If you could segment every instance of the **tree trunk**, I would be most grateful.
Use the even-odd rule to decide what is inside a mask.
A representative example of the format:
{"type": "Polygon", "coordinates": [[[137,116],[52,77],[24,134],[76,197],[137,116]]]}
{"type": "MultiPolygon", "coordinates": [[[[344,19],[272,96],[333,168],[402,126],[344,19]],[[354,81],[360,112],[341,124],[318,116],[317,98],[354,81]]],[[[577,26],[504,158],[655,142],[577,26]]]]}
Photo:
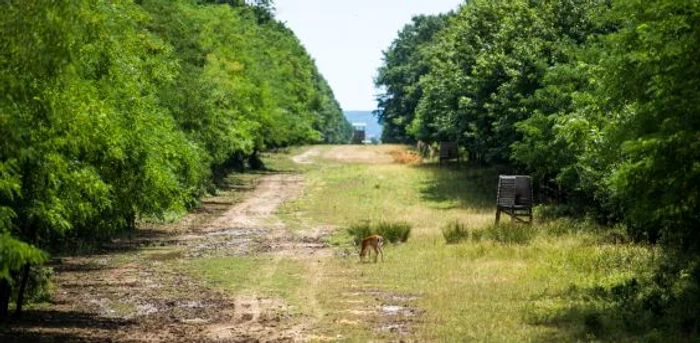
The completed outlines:
{"type": "Polygon", "coordinates": [[[4,279],[0,279],[0,321],[8,317],[8,310],[11,291],[11,287],[9,281],[3,278],[4,279]]]}
{"type": "Polygon", "coordinates": [[[30,269],[30,264],[27,262],[23,268],[22,277],[18,292],[17,304],[16,305],[15,317],[19,317],[21,316],[24,294],[26,289],[26,285],[28,281],[30,269]]]}

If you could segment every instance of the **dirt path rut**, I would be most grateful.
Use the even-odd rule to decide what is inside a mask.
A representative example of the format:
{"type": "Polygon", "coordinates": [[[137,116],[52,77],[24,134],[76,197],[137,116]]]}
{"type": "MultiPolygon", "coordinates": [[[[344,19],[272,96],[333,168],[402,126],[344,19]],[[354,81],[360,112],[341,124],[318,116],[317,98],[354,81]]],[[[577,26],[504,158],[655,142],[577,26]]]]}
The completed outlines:
{"type": "MultiPolygon", "coordinates": [[[[302,341],[308,325],[288,317],[284,300],[249,296],[232,296],[215,290],[206,283],[189,277],[178,265],[194,258],[257,254],[287,255],[310,254],[328,254],[324,245],[315,237],[297,236],[275,219],[274,214],[280,205],[299,196],[304,188],[304,179],[295,173],[273,173],[261,177],[242,202],[233,203],[225,192],[204,200],[202,207],[194,211],[177,223],[164,225],[145,225],[130,239],[115,241],[103,253],[81,256],[66,256],[54,265],[56,289],[49,310],[29,310],[22,320],[0,327],[0,342],[110,342],[291,342],[302,341]]],[[[311,163],[308,158],[319,154],[312,149],[296,158],[297,163],[311,163]]]]}

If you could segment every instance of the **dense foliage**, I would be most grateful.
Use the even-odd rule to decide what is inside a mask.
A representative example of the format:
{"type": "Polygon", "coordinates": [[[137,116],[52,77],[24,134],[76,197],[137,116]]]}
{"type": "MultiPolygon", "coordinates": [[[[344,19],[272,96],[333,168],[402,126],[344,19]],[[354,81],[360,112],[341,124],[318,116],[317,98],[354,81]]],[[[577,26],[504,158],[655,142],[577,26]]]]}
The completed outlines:
{"type": "Polygon", "coordinates": [[[137,218],[190,208],[211,184],[216,171],[266,149],[313,142],[346,143],[351,131],[328,85],[292,32],[273,18],[271,1],[259,1],[249,5],[242,1],[223,4],[192,1],[108,1],[83,0],[63,2],[3,1],[0,5],[0,127],[0,316],[6,313],[8,290],[19,281],[21,268],[26,282],[28,266],[46,260],[43,250],[60,251],[70,239],[93,240],[133,226],[137,218]]]}
{"type": "Polygon", "coordinates": [[[533,174],[545,197],[564,205],[570,213],[587,213],[604,223],[623,223],[631,236],[641,242],[661,243],[666,257],[654,281],[655,292],[639,297],[660,318],[675,318],[664,324],[681,326],[692,332],[700,331],[700,300],[697,295],[700,283],[700,115],[700,9],[698,1],[664,0],[645,1],[627,0],[503,1],[468,1],[437,34],[431,27],[416,24],[426,19],[418,17],[401,32],[386,54],[377,82],[386,92],[379,99],[379,117],[390,121],[385,134],[401,141],[456,141],[467,149],[471,162],[507,164],[521,172],[533,174]]]}
{"type": "Polygon", "coordinates": [[[413,18],[412,23],[405,26],[403,30],[399,32],[399,36],[384,54],[384,65],[379,69],[375,83],[384,88],[385,93],[378,98],[378,109],[375,113],[383,126],[382,141],[389,143],[406,143],[413,142],[414,138],[406,132],[407,126],[413,119],[416,107],[423,94],[423,90],[419,81],[420,77],[428,73],[430,65],[428,46],[432,40],[434,35],[446,26],[448,15],[439,15],[431,16],[421,15],[413,18]]]}

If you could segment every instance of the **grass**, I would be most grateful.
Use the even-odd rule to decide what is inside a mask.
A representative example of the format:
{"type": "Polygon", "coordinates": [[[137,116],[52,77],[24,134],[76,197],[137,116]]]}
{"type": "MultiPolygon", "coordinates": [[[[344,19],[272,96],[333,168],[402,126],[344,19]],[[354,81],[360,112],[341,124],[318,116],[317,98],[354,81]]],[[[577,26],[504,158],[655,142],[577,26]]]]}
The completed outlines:
{"type": "MultiPolygon", "coordinates": [[[[532,226],[510,224],[492,225],[495,214],[494,201],[498,171],[494,169],[460,169],[438,168],[433,165],[373,164],[346,164],[320,160],[318,165],[306,172],[307,190],[302,198],[286,205],[289,211],[280,210],[280,217],[288,223],[301,227],[327,224],[343,227],[349,223],[400,221],[412,226],[412,238],[403,245],[386,247],[386,262],[378,265],[361,265],[353,254],[348,258],[333,258],[325,264],[327,278],[319,292],[323,307],[329,314],[321,323],[339,332],[344,332],[350,341],[361,341],[367,338],[394,339],[376,331],[372,323],[382,319],[371,315],[351,316],[346,313],[362,309],[352,301],[363,301],[377,307],[381,302],[347,296],[355,290],[379,289],[391,293],[420,295],[411,305],[426,310],[409,337],[421,341],[574,341],[595,339],[597,332],[595,317],[582,311],[580,316],[561,316],[573,312],[584,303],[601,307],[600,300],[571,294],[571,290],[613,285],[635,276],[649,274],[655,252],[651,249],[626,243],[614,244],[602,240],[598,229],[589,224],[563,220],[532,226]],[[462,244],[446,245],[443,228],[456,222],[448,235],[460,236],[462,244]]],[[[338,250],[347,249],[353,237],[341,231],[334,239],[338,250]]],[[[609,336],[622,341],[635,339],[623,335],[609,336]]]]}
{"type": "Polygon", "coordinates": [[[354,244],[359,245],[364,238],[370,235],[377,234],[383,237],[387,242],[396,243],[406,242],[408,240],[411,230],[411,225],[405,222],[390,222],[383,221],[372,224],[368,222],[359,223],[351,225],[347,230],[348,234],[352,236],[354,244]]]}
{"type": "Polygon", "coordinates": [[[526,244],[532,240],[538,233],[538,228],[530,225],[510,223],[511,224],[497,224],[489,225],[485,230],[485,235],[490,239],[497,242],[509,244],[526,244]]]}
{"type": "Polygon", "coordinates": [[[224,257],[202,258],[187,261],[184,268],[187,273],[196,278],[205,280],[213,287],[229,293],[239,295],[281,298],[297,308],[300,308],[303,300],[299,291],[307,286],[303,277],[306,273],[305,265],[294,260],[268,256],[259,256],[255,257],[224,257]]]}
{"type": "Polygon", "coordinates": [[[410,166],[399,164],[347,164],[330,161],[323,161],[304,174],[307,183],[305,193],[301,199],[285,204],[279,211],[280,216],[289,224],[296,226],[306,226],[316,224],[328,224],[345,227],[350,223],[356,223],[365,221],[376,222],[385,221],[410,223],[413,227],[412,235],[416,237],[434,233],[435,226],[455,219],[464,219],[479,226],[493,220],[492,209],[486,206],[486,198],[492,199],[481,193],[469,196],[457,196],[458,192],[468,194],[476,189],[487,189],[491,190],[491,186],[478,185],[472,180],[456,179],[460,171],[434,167],[410,166]],[[440,196],[434,193],[442,189],[450,189],[450,194],[440,196]],[[450,178],[435,177],[443,173],[451,174],[450,178]],[[443,186],[443,181],[451,184],[443,186]]]}
{"type": "Polygon", "coordinates": [[[335,247],[336,255],[317,259],[298,257],[283,259],[267,256],[195,260],[186,267],[189,272],[229,292],[271,295],[286,299],[314,318],[312,332],[320,337],[331,337],[352,342],[403,340],[450,342],[477,341],[499,342],[544,341],[566,342],[599,340],[636,341],[638,337],[617,327],[611,315],[601,315],[600,310],[611,309],[604,298],[592,296],[588,290],[608,289],[634,278],[650,276],[656,252],[651,248],[631,244],[623,239],[606,238],[601,229],[592,224],[561,220],[530,226],[508,224],[493,226],[498,169],[465,169],[390,163],[347,163],[323,158],[334,147],[321,147],[314,164],[298,168],[283,161],[291,155],[274,155],[276,165],[304,174],[305,189],[301,197],[282,206],[276,215],[290,228],[302,230],[323,225],[339,228],[334,235],[325,239],[335,247]],[[403,244],[387,246],[385,263],[360,264],[352,240],[373,227],[369,223],[407,223],[412,237],[403,244]],[[420,316],[397,318],[379,314],[377,308],[389,304],[420,309],[420,316]],[[410,322],[410,333],[402,337],[379,329],[384,322],[402,320],[410,322]],[[344,228],[353,223],[368,223],[357,226],[351,235],[344,228]],[[377,296],[377,292],[394,295],[393,301],[377,296]]]}
{"type": "Polygon", "coordinates": [[[267,171],[274,172],[302,172],[308,169],[310,167],[293,162],[292,157],[300,154],[308,148],[300,147],[293,147],[271,153],[265,153],[261,156],[267,171]]]}
{"type": "Polygon", "coordinates": [[[466,225],[458,221],[454,221],[449,223],[442,228],[442,234],[445,239],[446,243],[451,244],[458,243],[467,240],[469,237],[469,231],[466,225]]]}

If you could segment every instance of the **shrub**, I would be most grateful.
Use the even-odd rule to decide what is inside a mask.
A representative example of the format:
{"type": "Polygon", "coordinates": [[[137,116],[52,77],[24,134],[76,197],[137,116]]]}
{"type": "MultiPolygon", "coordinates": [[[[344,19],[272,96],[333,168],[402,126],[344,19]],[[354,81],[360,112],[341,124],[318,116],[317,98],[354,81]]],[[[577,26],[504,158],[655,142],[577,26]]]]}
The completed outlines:
{"type": "Polygon", "coordinates": [[[408,240],[410,233],[411,229],[411,225],[405,222],[379,222],[376,226],[376,231],[389,242],[394,243],[404,242],[408,240]]]}
{"type": "Polygon", "coordinates": [[[372,228],[369,222],[362,222],[364,223],[359,223],[351,225],[347,230],[348,234],[350,234],[353,238],[354,244],[359,245],[364,237],[366,237],[374,233],[372,228]]]}
{"type": "Polygon", "coordinates": [[[458,243],[469,238],[469,231],[465,223],[461,223],[458,221],[452,221],[442,228],[442,233],[445,239],[447,244],[453,244],[458,243]]]}
{"type": "Polygon", "coordinates": [[[521,225],[513,223],[508,224],[495,224],[488,227],[485,233],[487,237],[497,242],[506,243],[525,244],[535,237],[536,233],[536,229],[530,225],[521,225]]]}
{"type": "Polygon", "coordinates": [[[347,230],[352,237],[355,244],[360,244],[363,238],[373,234],[381,235],[387,242],[396,243],[408,241],[407,240],[410,234],[411,228],[410,224],[403,222],[380,222],[373,225],[369,221],[351,225],[347,230]]]}
{"type": "Polygon", "coordinates": [[[598,238],[598,242],[602,244],[624,244],[631,243],[632,239],[629,234],[626,226],[619,223],[603,231],[598,238]]]}
{"type": "MultiPolygon", "coordinates": [[[[33,303],[49,301],[54,288],[54,286],[51,280],[54,275],[54,271],[52,267],[34,266],[30,270],[29,277],[27,281],[26,289],[24,295],[25,303],[33,303]]],[[[18,296],[17,292],[13,292],[11,296],[11,301],[16,301],[18,296]]],[[[21,276],[19,275],[15,280],[15,284],[19,284],[21,276]]],[[[17,291],[18,287],[13,290],[17,291]]]]}

